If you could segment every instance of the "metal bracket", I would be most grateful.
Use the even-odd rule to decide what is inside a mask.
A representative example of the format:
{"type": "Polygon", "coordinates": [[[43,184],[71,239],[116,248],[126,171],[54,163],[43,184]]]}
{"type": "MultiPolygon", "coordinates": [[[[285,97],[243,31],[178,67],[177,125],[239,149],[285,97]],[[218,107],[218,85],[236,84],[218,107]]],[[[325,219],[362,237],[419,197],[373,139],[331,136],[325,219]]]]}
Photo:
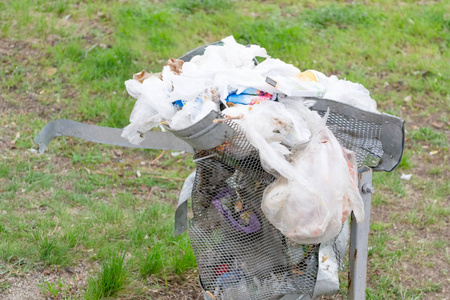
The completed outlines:
{"type": "Polygon", "coordinates": [[[183,185],[182,189],[180,193],[179,200],[175,214],[174,236],[176,237],[182,233],[187,229],[187,218],[188,200],[191,196],[194,182],[196,174],[196,170],[187,177],[183,185]]]}
{"type": "Polygon", "coordinates": [[[193,152],[193,148],[188,144],[168,132],[163,132],[149,131],[144,134],[144,140],[141,144],[137,145],[129,143],[126,139],[121,137],[122,129],[86,124],[70,120],[62,119],[58,119],[48,123],[35,138],[34,140],[39,146],[40,153],[43,153],[47,148],[49,144],[55,137],[62,136],[70,136],[93,142],[113,145],[133,148],[156,149],[175,150],[182,151],[193,152]]]}
{"type": "Polygon", "coordinates": [[[396,168],[400,162],[402,157],[404,146],[404,137],[405,131],[404,124],[404,120],[394,116],[384,113],[383,112],[381,123],[381,141],[383,148],[384,153],[381,161],[379,165],[373,169],[376,171],[386,171],[390,172],[396,168]]]}

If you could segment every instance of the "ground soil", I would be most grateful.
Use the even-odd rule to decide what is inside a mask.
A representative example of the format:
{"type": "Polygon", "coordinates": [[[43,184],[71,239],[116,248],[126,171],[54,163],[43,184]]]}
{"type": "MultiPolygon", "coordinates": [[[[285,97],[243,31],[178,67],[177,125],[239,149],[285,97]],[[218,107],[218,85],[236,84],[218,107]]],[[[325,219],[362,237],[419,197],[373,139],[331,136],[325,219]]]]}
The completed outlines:
{"type": "Polygon", "coordinates": [[[5,268],[11,270],[9,273],[0,275],[0,283],[4,286],[8,285],[10,287],[0,293],[0,299],[7,300],[40,300],[53,299],[50,294],[44,294],[46,284],[45,282],[51,283],[57,287],[59,282],[63,284],[68,297],[69,296],[80,298],[82,297],[82,292],[86,284],[86,281],[90,264],[83,262],[79,262],[77,266],[71,267],[66,267],[61,269],[55,268],[42,268],[21,274],[13,273],[14,266],[7,264],[3,264],[5,268]]]}

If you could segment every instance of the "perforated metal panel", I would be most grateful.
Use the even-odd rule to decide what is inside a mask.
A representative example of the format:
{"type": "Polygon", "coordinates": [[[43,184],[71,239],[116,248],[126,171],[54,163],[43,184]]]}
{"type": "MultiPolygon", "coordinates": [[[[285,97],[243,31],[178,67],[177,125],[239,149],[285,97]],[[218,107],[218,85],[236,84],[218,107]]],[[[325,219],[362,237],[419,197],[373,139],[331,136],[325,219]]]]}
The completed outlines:
{"type": "MultiPolygon", "coordinates": [[[[336,113],[330,112],[327,120],[327,124],[329,128],[333,133],[343,147],[354,152],[356,156],[359,167],[365,166],[376,167],[379,163],[383,155],[383,150],[381,140],[381,124],[360,120],[336,113]]],[[[323,116],[326,112],[320,111],[318,113],[323,116]]]]}

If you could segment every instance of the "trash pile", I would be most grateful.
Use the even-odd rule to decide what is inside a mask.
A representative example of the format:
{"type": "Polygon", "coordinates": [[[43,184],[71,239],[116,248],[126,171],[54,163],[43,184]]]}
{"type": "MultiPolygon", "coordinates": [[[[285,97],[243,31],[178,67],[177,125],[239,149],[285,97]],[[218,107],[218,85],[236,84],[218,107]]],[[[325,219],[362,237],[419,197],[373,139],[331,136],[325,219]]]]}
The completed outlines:
{"type": "Polygon", "coordinates": [[[144,132],[164,123],[173,130],[185,129],[205,118],[213,110],[225,117],[214,122],[234,121],[244,131],[249,142],[258,150],[263,168],[278,179],[265,189],[262,201],[262,209],[267,219],[287,237],[300,244],[321,243],[339,234],[342,224],[353,210],[358,223],[364,218],[363,203],[357,188],[357,167],[353,153],[342,148],[332,133],[325,125],[327,116],[322,117],[308,108],[315,103],[310,97],[329,99],[349,104],[364,110],[377,113],[376,103],[362,85],[339,79],[335,76],[328,77],[318,71],[310,70],[303,72],[292,65],[269,56],[264,48],[256,45],[245,46],[238,43],[231,36],[222,40],[222,45],[209,45],[203,55],[195,56],[188,62],[171,58],[160,74],[151,74],[144,71],[134,75],[132,80],[125,81],[127,92],[137,100],[130,117],[130,123],[123,131],[121,136],[136,144],[142,141],[144,132]],[[257,58],[265,59],[258,64],[257,58]]]}

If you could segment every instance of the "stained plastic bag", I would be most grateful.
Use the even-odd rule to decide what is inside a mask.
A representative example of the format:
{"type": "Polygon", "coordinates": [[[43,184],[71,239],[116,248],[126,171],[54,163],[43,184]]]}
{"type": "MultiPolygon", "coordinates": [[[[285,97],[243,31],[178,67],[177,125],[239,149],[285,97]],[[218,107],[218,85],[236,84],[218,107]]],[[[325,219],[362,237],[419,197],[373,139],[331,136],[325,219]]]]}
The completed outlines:
{"type": "Polygon", "coordinates": [[[295,172],[287,177],[281,176],[264,191],[262,203],[262,209],[267,219],[287,237],[300,244],[320,243],[330,239],[338,234],[342,226],[343,219],[348,217],[349,211],[353,210],[358,223],[364,218],[363,202],[356,187],[354,174],[350,174],[349,163],[352,170],[356,170],[356,162],[350,158],[346,160],[341,146],[329,129],[324,126],[315,132],[310,142],[302,149],[293,153],[292,162],[295,172]]]}
{"type": "Polygon", "coordinates": [[[310,140],[312,136],[311,128],[325,125],[324,121],[314,112],[305,107],[300,99],[294,100],[284,99],[279,102],[265,101],[260,104],[254,106],[252,110],[246,112],[241,122],[241,127],[245,132],[247,138],[252,145],[259,150],[260,157],[263,168],[268,172],[276,176],[282,176],[286,178],[292,179],[296,178],[297,171],[292,163],[292,150],[297,150],[305,146],[310,140]],[[308,123],[317,123],[317,126],[308,123]]]}
{"type": "Polygon", "coordinates": [[[285,97],[280,102],[264,101],[248,110],[240,122],[241,128],[245,131],[247,140],[258,149],[263,169],[279,178],[265,189],[262,201],[262,210],[269,221],[287,237],[300,244],[321,243],[337,235],[352,209],[359,223],[364,217],[363,203],[357,187],[357,169],[356,160],[353,152],[343,149],[333,134],[326,126],[327,115],[322,118],[316,113],[306,108],[300,99],[293,100],[285,97]]]}

